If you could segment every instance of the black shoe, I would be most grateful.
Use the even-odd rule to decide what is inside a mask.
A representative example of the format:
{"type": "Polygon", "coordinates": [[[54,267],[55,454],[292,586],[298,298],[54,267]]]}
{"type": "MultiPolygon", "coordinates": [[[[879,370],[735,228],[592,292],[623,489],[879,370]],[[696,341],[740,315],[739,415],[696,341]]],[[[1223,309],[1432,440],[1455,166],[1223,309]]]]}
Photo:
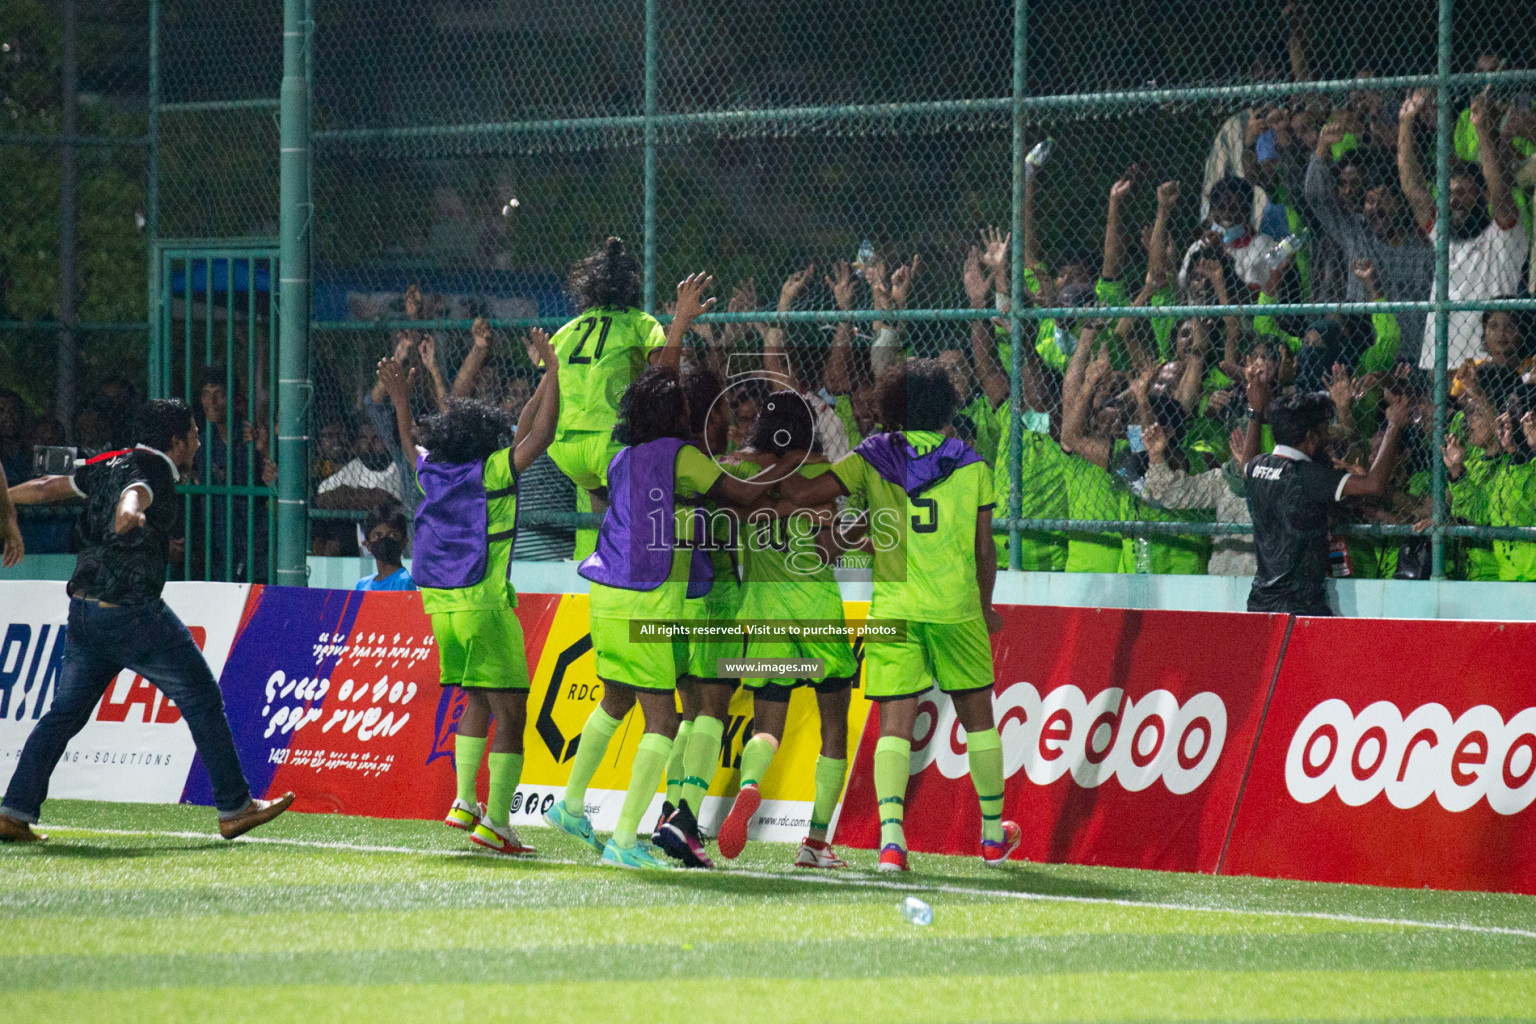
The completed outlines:
{"type": "Polygon", "coordinates": [[[654,842],[671,857],[682,862],[685,867],[696,868],[712,868],[712,862],[705,851],[698,829],[696,818],[686,802],[682,802],[676,810],[656,832],[654,842]]]}
{"type": "Polygon", "coordinates": [[[658,818],[656,827],[651,838],[653,843],[660,846],[662,841],[661,837],[665,826],[677,809],[671,803],[664,800],[661,812],[658,818]]]}

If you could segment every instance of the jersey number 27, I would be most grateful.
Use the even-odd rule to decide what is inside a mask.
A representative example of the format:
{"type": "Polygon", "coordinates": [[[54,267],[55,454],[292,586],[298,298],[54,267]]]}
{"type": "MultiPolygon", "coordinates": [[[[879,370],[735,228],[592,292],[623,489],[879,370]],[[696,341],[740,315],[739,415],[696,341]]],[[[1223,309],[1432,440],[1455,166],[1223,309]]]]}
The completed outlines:
{"type": "Polygon", "coordinates": [[[575,348],[568,359],[569,365],[589,364],[595,359],[600,359],[604,346],[612,325],[612,317],[604,316],[600,318],[590,317],[580,322],[578,326],[584,330],[575,348]],[[581,354],[600,320],[601,328],[595,350],[591,356],[585,356],[581,354]]]}

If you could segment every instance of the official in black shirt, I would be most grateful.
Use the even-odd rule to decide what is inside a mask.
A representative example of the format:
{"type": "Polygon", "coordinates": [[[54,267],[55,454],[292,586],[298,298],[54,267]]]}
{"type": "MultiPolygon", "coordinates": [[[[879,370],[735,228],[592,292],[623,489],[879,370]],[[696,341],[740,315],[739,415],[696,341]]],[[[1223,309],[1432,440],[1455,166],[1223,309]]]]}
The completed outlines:
{"type": "Polygon", "coordinates": [[[45,477],[23,483],[9,492],[17,505],[83,499],[82,546],[68,589],[70,604],[62,666],[51,706],[27,738],[0,809],[0,840],[30,842],[46,838],[32,830],[47,794],[48,782],[69,741],[84,727],[104,693],[124,667],[144,676],[176,703],[190,730],[211,779],[221,834],[229,840],[279,815],[294,801],[291,792],[273,801],[253,799],[238,758],[218,685],[186,627],[162,600],[170,542],[177,532],[179,507],[174,488],[182,473],[191,467],[199,446],[198,429],[187,406],[178,400],[149,401],[138,420],[135,447],[104,453],[79,466],[73,476],[45,477]]]}
{"type": "MultiPolygon", "coordinates": [[[[1329,574],[1328,536],[1332,506],[1350,497],[1382,497],[1392,476],[1400,431],[1409,414],[1406,394],[1389,395],[1386,410],[1386,429],[1369,473],[1361,477],[1313,460],[1326,445],[1335,407],[1326,392],[1295,392],[1269,402],[1267,416],[1276,444],[1272,453],[1256,455],[1245,467],[1246,495],[1252,519],[1257,569],[1247,606],[1250,612],[1278,612],[1302,615],[1331,615],[1324,584],[1329,574]]],[[[1257,432],[1261,422],[1256,416],[1249,432],[1257,432]]]]}

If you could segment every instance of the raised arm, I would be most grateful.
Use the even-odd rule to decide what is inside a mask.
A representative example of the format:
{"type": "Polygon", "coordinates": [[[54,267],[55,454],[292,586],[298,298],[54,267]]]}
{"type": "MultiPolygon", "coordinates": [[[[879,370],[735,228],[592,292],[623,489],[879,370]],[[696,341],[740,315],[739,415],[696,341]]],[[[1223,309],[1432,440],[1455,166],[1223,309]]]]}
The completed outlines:
{"type": "Polygon", "coordinates": [[[1518,224],[1519,213],[1511,187],[1504,151],[1505,139],[1498,130],[1497,115],[1490,103],[1489,88],[1485,89],[1472,99],[1470,110],[1479,145],[1479,158],[1486,185],[1490,216],[1502,230],[1510,230],[1518,224]]]}
{"type": "Polygon", "coordinates": [[[1061,447],[1107,469],[1112,455],[1112,441],[1106,438],[1090,437],[1086,431],[1094,391],[1097,385],[1112,370],[1106,341],[1097,356],[1090,363],[1086,357],[1097,339],[1094,327],[1084,327],[1069,365],[1063,386],[1064,416],[1062,428],[1061,447]]]}
{"type": "Polygon", "coordinates": [[[1413,91],[1403,103],[1399,111],[1397,157],[1400,186],[1408,202],[1418,226],[1422,230],[1434,221],[1435,205],[1427,187],[1419,157],[1414,126],[1419,115],[1427,106],[1432,94],[1428,88],[1413,91]]]}
{"type": "Polygon", "coordinates": [[[1170,180],[1159,185],[1156,191],[1157,209],[1152,232],[1149,241],[1149,271],[1157,270],[1166,273],[1172,269],[1165,264],[1168,249],[1169,225],[1172,210],[1180,195],[1180,181],[1170,180]]]}
{"type": "Polygon", "coordinates": [[[10,568],[19,563],[24,554],[24,545],[15,508],[10,498],[3,467],[0,465],[0,567],[10,568]]]}
{"type": "Polygon", "coordinates": [[[1270,378],[1268,366],[1262,360],[1256,359],[1249,363],[1246,382],[1246,396],[1251,413],[1242,441],[1240,450],[1235,449],[1234,454],[1238,457],[1241,466],[1246,467],[1262,450],[1262,433],[1272,395],[1273,384],[1270,378]]]}
{"type": "MultiPolygon", "coordinates": [[[[838,321],[823,374],[822,385],[826,392],[833,395],[848,394],[852,391],[852,362],[851,343],[854,330],[851,321],[838,321]]],[[[825,276],[824,281],[833,294],[836,306],[841,311],[849,310],[853,307],[855,278],[848,260],[840,260],[834,267],[835,276],[825,276]]]]}
{"type": "Polygon", "coordinates": [[[701,295],[713,284],[713,277],[700,271],[690,275],[678,284],[676,308],[673,318],[666,331],[666,340],[663,348],[653,351],[650,359],[651,365],[669,367],[675,371],[680,370],[682,342],[695,318],[715,307],[716,299],[701,300],[701,295]]]}
{"type": "Polygon", "coordinates": [[[419,453],[414,441],[414,427],[409,399],[415,376],[414,368],[408,371],[399,363],[391,359],[379,361],[377,372],[379,383],[391,399],[396,419],[396,425],[402,454],[411,466],[415,466],[419,457],[419,453]]]}
{"type": "Polygon", "coordinates": [[[514,472],[522,473],[546,451],[554,436],[558,419],[560,403],[559,387],[555,355],[546,332],[536,328],[528,334],[528,341],[538,355],[545,371],[540,383],[519,417],[513,453],[514,472]]]}
{"type": "Polygon", "coordinates": [[[473,392],[476,380],[491,353],[492,333],[483,316],[473,322],[471,330],[473,342],[472,349],[461,365],[451,389],[451,397],[461,398],[470,396],[473,392]]]}
{"type": "Polygon", "coordinates": [[[1345,497],[1383,498],[1388,493],[1395,466],[1399,435],[1410,414],[1408,397],[1405,393],[1399,392],[1388,396],[1386,411],[1386,426],[1378,451],[1366,476],[1351,475],[1346,480],[1341,494],[1345,497]]]}
{"type": "Polygon", "coordinates": [[[1041,265],[1038,232],[1036,226],[1036,206],[1038,183],[1041,175],[1037,172],[1026,176],[1024,192],[1023,227],[1023,257],[1025,265],[1032,268],[1041,265]]]}
{"type": "Polygon", "coordinates": [[[448,389],[436,359],[436,341],[434,336],[429,333],[424,333],[418,345],[418,352],[428,375],[429,388],[432,395],[434,406],[440,411],[445,411],[448,389]]]}
{"type": "MultiPolygon", "coordinates": [[[[1009,398],[1010,384],[1006,371],[998,365],[993,327],[989,313],[970,322],[970,334],[974,371],[991,405],[996,407],[1009,398]]],[[[979,312],[987,311],[991,277],[982,268],[978,247],[971,246],[963,266],[963,281],[970,308],[979,312]]]]}
{"type": "Polygon", "coordinates": [[[1123,269],[1124,241],[1122,225],[1122,204],[1133,188],[1137,169],[1134,165],[1125,170],[1120,178],[1111,186],[1106,221],[1103,258],[1099,276],[1106,281],[1118,280],[1123,269]]]}
{"type": "MultiPolygon", "coordinates": [[[[788,381],[795,390],[801,390],[800,383],[786,352],[784,327],[780,324],[772,324],[763,329],[764,357],[764,368],[768,373],[777,375],[788,381]]],[[[778,313],[790,312],[795,301],[812,279],[814,272],[814,264],[810,264],[803,270],[790,274],[782,285],[777,306],[778,313]]]]}

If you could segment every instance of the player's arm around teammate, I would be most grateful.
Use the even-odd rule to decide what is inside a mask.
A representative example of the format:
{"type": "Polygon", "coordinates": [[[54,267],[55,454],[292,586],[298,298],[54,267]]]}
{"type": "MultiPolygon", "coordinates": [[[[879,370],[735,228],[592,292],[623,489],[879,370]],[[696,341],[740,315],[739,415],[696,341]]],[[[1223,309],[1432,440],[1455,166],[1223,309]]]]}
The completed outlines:
{"type": "Polygon", "coordinates": [[[410,377],[395,362],[380,362],[379,376],[394,401],[403,451],[413,456],[424,497],[417,511],[414,569],[438,646],[442,684],[462,690],[464,707],[455,729],[456,796],[444,823],[469,832],[474,843],[503,855],[533,852],[510,825],[511,803],[521,776],[529,672],[510,574],[516,519],[517,478],[545,451],[553,435],[559,389],[547,336],[534,331],[529,338],[546,370],[534,396],[526,403],[512,447],[500,447],[507,420],[499,408],[466,399],[451,399],[442,413],[425,419],[418,431],[409,418],[410,377]],[[488,761],[490,784],[486,802],[477,800],[476,780],[483,757],[488,761]]]}

